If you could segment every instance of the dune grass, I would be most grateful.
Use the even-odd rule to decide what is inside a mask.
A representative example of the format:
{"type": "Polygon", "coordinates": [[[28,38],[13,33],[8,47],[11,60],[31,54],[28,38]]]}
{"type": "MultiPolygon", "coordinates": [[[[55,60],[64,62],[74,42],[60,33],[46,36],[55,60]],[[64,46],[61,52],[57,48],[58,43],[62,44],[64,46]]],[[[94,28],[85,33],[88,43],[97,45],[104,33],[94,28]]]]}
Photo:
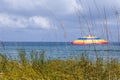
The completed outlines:
{"type": "Polygon", "coordinates": [[[75,60],[67,59],[69,60],[45,60],[45,55],[44,57],[45,51],[37,52],[32,51],[29,55],[30,57],[30,59],[29,60],[26,56],[26,52],[24,50],[20,50],[19,53],[18,59],[17,60],[13,59],[9,59],[4,55],[0,54],[0,80],[119,80],[120,78],[120,63],[116,60],[115,59],[107,61],[103,61],[103,60],[98,58],[96,61],[89,60],[87,56],[86,55],[82,55],[75,60]]]}

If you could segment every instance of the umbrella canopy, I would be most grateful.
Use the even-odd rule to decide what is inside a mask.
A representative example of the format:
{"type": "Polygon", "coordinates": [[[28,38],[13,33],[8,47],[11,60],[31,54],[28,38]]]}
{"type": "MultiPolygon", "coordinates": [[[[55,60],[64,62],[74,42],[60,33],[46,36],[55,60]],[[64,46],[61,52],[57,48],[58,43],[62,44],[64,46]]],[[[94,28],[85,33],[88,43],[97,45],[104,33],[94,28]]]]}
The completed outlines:
{"type": "Polygon", "coordinates": [[[78,39],[73,41],[72,44],[78,45],[91,44],[107,44],[108,42],[107,41],[102,39],[95,36],[83,36],[85,37],[78,38],[78,39]]]}

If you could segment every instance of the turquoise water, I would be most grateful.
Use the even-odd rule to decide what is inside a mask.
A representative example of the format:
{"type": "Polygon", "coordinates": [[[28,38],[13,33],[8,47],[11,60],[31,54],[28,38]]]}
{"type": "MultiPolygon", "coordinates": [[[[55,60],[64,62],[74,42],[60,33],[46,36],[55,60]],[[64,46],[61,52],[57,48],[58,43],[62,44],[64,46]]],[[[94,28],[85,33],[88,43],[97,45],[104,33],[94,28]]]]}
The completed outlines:
{"type": "Polygon", "coordinates": [[[18,49],[24,49],[28,55],[33,49],[33,51],[37,51],[39,52],[43,50],[45,50],[45,55],[47,59],[62,59],[75,58],[79,56],[83,53],[83,54],[87,54],[87,56],[91,59],[95,59],[97,53],[98,57],[107,59],[111,59],[115,58],[119,60],[120,60],[120,47],[119,43],[112,43],[101,45],[72,45],[71,43],[67,42],[68,43],[62,42],[4,42],[2,43],[1,44],[0,49],[0,53],[5,54],[12,57],[16,57],[18,54],[18,49]]]}

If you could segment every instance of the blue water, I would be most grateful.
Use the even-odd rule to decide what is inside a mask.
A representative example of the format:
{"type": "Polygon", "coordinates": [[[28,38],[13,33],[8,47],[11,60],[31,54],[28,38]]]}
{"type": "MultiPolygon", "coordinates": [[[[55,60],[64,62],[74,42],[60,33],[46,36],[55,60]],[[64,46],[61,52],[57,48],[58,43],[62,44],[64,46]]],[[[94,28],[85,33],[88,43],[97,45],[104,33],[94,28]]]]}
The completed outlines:
{"type": "Polygon", "coordinates": [[[82,54],[87,54],[87,55],[90,59],[94,59],[96,58],[96,54],[97,54],[99,58],[112,59],[116,58],[116,59],[120,60],[120,47],[119,43],[112,43],[101,45],[72,45],[71,43],[67,42],[68,43],[64,42],[2,42],[0,47],[0,53],[5,54],[12,57],[17,57],[18,53],[18,49],[24,49],[28,55],[31,51],[37,51],[39,52],[45,50],[45,55],[47,59],[61,59],[76,58],[82,54]]]}

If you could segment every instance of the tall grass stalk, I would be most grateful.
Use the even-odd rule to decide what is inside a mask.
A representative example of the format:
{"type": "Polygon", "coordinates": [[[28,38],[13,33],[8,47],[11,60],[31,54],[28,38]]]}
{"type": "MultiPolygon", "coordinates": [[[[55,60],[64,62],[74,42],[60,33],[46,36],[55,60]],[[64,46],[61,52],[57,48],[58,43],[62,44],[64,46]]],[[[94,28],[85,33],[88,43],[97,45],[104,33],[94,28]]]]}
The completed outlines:
{"type": "MultiPolygon", "coordinates": [[[[117,22],[117,28],[118,32],[117,30],[118,34],[117,33],[118,37],[118,42],[120,42],[120,37],[119,39],[120,35],[120,27],[119,29],[120,25],[120,17],[119,12],[115,9],[114,8],[115,14],[115,15],[117,22]]],[[[120,46],[120,43],[119,44],[120,46]]]]}
{"type": "MultiPolygon", "coordinates": [[[[88,31],[89,34],[92,35],[92,33],[87,19],[82,13],[81,14],[79,10],[77,11],[79,15],[80,16],[81,16],[86,23],[88,31]]],[[[97,53],[95,44],[93,44],[96,57],[97,60],[98,58],[98,54],[97,53]]],[[[80,17],[79,16],[79,18],[80,18],[80,17]]],[[[79,21],[80,21],[80,20],[79,19],[79,21]]],[[[93,41],[93,40],[92,39],[92,41],[93,41]]]]}

